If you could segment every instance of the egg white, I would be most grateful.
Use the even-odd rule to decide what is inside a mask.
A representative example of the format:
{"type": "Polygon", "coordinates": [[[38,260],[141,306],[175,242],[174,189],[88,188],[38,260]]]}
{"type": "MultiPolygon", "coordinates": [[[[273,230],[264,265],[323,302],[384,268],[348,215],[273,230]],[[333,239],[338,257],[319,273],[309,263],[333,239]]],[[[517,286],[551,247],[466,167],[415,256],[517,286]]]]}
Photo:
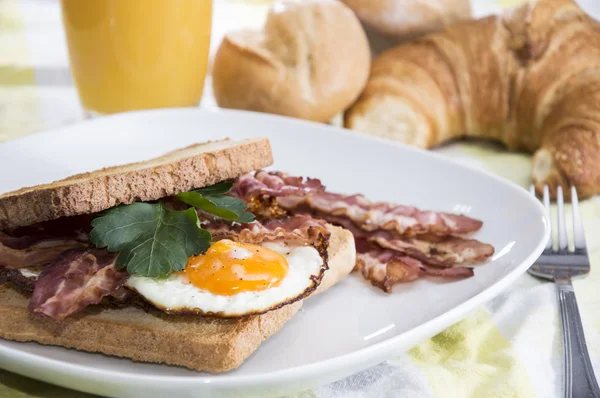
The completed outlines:
{"type": "Polygon", "coordinates": [[[18,269],[23,276],[28,278],[33,277],[38,277],[41,272],[41,270],[39,269],[35,269],[22,268],[18,269]]]}
{"type": "MultiPolygon", "coordinates": [[[[317,250],[311,246],[290,246],[280,243],[263,243],[261,246],[275,251],[284,256],[288,263],[288,272],[278,286],[255,292],[251,291],[241,292],[230,296],[213,294],[209,291],[201,289],[190,283],[184,275],[178,274],[172,274],[165,278],[152,278],[134,275],[127,280],[125,286],[136,291],[148,301],[157,307],[173,313],[194,313],[211,314],[226,317],[237,317],[250,314],[261,313],[293,301],[303,295],[307,289],[314,285],[312,277],[320,275],[323,261],[317,250]]],[[[242,258],[244,253],[236,253],[242,258]]]]}

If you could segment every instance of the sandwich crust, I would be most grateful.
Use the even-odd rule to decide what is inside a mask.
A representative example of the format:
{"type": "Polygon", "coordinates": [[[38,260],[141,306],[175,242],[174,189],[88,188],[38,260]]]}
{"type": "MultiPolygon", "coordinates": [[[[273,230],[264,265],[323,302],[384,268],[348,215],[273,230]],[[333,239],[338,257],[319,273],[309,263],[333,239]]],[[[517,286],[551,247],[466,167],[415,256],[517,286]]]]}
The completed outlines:
{"type": "Polygon", "coordinates": [[[106,168],[92,172],[75,175],[65,179],[46,184],[24,188],[0,195],[0,230],[17,227],[64,217],[98,212],[122,204],[128,204],[138,201],[149,201],[234,178],[248,172],[266,167],[274,163],[269,141],[265,138],[255,138],[236,141],[227,139],[192,145],[147,161],[106,168]]]}

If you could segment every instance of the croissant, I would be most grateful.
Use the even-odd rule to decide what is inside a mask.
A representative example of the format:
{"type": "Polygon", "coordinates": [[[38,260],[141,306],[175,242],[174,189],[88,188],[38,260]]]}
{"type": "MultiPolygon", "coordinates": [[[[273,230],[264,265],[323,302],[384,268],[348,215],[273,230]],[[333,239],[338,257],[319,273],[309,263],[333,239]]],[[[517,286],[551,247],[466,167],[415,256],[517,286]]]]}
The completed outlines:
{"type": "Polygon", "coordinates": [[[502,142],[509,150],[533,153],[532,178],[537,190],[547,183],[554,193],[558,185],[576,187],[580,196],[586,197],[600,192],[600,24],[587,15],[571,0],[535,0],[505,14],[451,25],[440,31],[386,51],[374,60],[368,83],[361,95],[345,114],[345,127],[424,148],[432,148],[450,140],[465,137],[478,137],[502,142]]]}

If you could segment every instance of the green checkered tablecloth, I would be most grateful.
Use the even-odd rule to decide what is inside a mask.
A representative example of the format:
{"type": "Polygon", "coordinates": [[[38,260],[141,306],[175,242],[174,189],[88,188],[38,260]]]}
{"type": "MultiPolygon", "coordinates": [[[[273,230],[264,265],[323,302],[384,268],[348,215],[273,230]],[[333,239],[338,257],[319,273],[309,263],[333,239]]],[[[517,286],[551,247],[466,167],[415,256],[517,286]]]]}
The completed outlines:
{"type": "MultiPolygon", "coordinates": [[[[416,346],[407,353],[346,379],[297,395],[303,397],[378,397],[382,396],[435,397],[557,397],[562,395],[562,341],[560,320],[554,286],[523,275],[517,282],[495,299],[473,312],[470,316],[431,339],[416,346]]],[[[58,2],[50,0],[0,0],[0,142],[37,131],[82,120],[83,114],[68,72],[67,56],[58,2]]],[[[592,361],[599,375],[600,365],[600,296],[597,292],[600,282],[600,201],[596,198],[582,202],[583,219],[592,257],[592,273],[590,277],[574,282],[592,361]]],[[[524,155],[507,153],[495,148],[473,144],[461,144],[443,149],[445,154],[465,163],[491,171],[524,186],[530,184],[530,158],[524,155]]],[[[224,31],[242,26],[258,26],[262,24],[269,1],[215,0],[213,51],[224,31]]],[[[0,370],[0,397],[80,397],[84,394],[0,370]]],[[[479,14],[498,10],[500,6],[515,4],[520,0],[504,0],[500,3],[490,0],[474,1],[474,7],[479,14]]],[[[214,106],[208,84],[202,106],[214,106]]]]}

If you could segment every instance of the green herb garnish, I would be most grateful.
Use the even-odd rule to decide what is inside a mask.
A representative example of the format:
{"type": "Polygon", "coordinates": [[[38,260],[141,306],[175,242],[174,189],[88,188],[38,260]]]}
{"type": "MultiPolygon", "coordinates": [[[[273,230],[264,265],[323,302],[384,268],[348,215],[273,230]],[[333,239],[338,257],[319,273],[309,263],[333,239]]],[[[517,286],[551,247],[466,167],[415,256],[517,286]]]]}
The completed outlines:
{"type": "Polygon", "coordinates": [[[213,185],[205,187],[192,190],[192,192],[196,192],[200,194],[207,195],[223,195],[230,192],[233,186],[233,183],[229,181],[223,181],[213,185]]]}
{"type": "Polygon", "coordinates": [[[211,186],[175,195],[178,199],[192,207],[182,211],[175,211],[165,208],[162,203],[138,203],[118,206],[107,210],[93,220],[91,224],[93,228],[90,235],[91,242],[98,248],[106,247],[109,252],[120,251],[117,263],[119,269],[126,268],[129,274],[135,274],[150,277],[164,276],[184,269],[189,256],[204,253],[210,246],[212,237],[209,232],[201,228],[196,208],[227,220],[248,223],[254,221],[254,215],[246,210],[246,204],[240,199],[224,195],[231,190],[232,184],[227,181],[211,186]]]}
{"type": "Polygon", "coordinates": [[[252,213],[245,211],[247,207],[245,203],[237,198],[221,195],[203,195],[195,191],[188,192],[177,194],[176,197],[183,202],[209,213],[227,220],[242,223],[248,223],[254,221],[254,216],[252,213]]]}
{"type": "Polygon", "coordinates": [[[245,203],[239,199],[234,197],[223,195],[230,192],[233,184],[229,182],[221,182],[211,186],[193,190],[175,195],[180,200],[185,203],[204,211],[227,220],[242,223],[249,223],[255,220],[254,215],[247,211],[247,207],[245,203]]]}
{"type": "Polygon", "coordinates": [[[135,203],[130,205],[120,206],[111,209],[92,221],[91,242],[98,247],[106,247],[111,252],[120,251],[116,266],[120,269],[127,268],[128,273],[152,277],[163,276],[175,271],[183,270],[187,262],[189,256],[205,252],[210,245],[211,237],[209,232],[201,228],[196,211],[192,208],[182,211],[169,211],[161,204],[135,203]]]}

